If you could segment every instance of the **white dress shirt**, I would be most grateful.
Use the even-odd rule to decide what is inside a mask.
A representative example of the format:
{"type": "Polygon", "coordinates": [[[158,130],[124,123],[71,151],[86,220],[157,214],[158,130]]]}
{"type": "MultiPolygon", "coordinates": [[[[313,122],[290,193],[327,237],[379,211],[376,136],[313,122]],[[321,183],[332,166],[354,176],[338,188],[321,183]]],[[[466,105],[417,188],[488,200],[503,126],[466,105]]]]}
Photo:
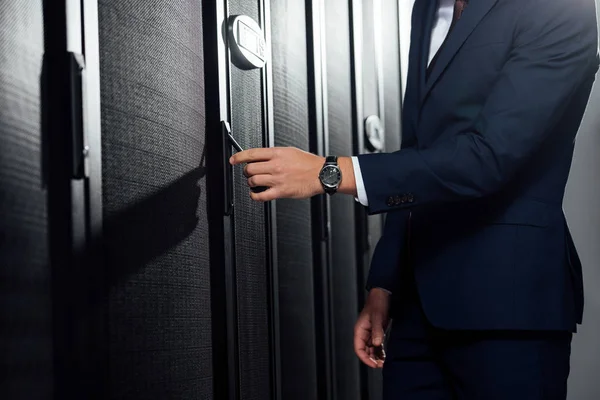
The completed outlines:
{"type": "MultiPolygon", "coordinates": [[[[441,46],[449,31],[453,16],[455,0],[439,0],[439,4],[432,30],[428,61],[428,66],[431,61],[441,46]]],[[[357,199],[363,206],[368,206],[368,199],[361,172],[360,165],[357,157],[352,157],[352,160],[358,197],[357,199]]]]}

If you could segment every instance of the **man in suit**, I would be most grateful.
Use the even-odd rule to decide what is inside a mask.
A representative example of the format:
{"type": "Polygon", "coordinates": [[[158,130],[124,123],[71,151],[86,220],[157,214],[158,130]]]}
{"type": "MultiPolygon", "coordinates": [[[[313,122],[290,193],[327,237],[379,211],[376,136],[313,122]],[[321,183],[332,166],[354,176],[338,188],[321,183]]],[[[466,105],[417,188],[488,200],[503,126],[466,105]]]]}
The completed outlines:
{"type": "Polygon", "coordinates": [[[292,148],[254,149],[234,155],[232,164],[247,163],[245,170],[250,186],[269,186],[268,190],[250,195],[259,202],[280,198],[305,198],[324,192],[349,194],[358,198],[371,214],[388,212],[384,233],[375,250],[368,282],[370,293],[355,328],[355,351],[363,362],[373,367],[384,367],[384,399],[565,399],[572,334],[582,319],[583,295],[581,267],[561,208],[578,130],[598,67],[595,0],[416,0],[413,12],[408,78],[403,114],[403,140],[400,152],[324,159],[292,148]],[[388,342],[385,363],[379,349],[390,317],[394,322],[388,342]]]}

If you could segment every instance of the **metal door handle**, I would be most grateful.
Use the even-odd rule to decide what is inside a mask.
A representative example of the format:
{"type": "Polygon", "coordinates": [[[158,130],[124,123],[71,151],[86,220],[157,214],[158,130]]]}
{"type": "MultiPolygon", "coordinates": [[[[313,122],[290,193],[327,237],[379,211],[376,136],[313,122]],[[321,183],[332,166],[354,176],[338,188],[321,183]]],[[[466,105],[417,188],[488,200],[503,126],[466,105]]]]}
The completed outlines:
{"type": "MultiPolygon", "coordinates": [[[[232,135],[229,123],[225,121],[221,121],[222,130],[223,146],[224,174],[224,180],[225,196],[224,194],[225,204],[224,209],[225,215],[231,215],[233,211],[233,169],[229,161],[230,157],[232,156],[231,151],[232,146],[239,152],[244,151],[242,148],[232,135]]],[[[270,188],[261,186],[251,188],[251,191],[255,193],[260,193],[270,188]]]]}

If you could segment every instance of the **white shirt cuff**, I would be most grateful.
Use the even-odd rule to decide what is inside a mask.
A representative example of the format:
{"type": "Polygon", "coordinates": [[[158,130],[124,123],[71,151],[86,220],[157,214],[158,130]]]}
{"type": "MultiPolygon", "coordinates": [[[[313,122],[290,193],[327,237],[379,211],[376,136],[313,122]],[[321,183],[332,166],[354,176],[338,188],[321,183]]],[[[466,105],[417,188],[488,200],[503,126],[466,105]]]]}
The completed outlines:
{"type": "Polygon", "coordinates": [[[356,184],[358,198],[356,200],[360,202],[363,206],[368,207],[368,201],[367,194],[365,189],[359,162],[357,157],[353,156],[355,157],[351,157],[352,161],[356,184]]]}

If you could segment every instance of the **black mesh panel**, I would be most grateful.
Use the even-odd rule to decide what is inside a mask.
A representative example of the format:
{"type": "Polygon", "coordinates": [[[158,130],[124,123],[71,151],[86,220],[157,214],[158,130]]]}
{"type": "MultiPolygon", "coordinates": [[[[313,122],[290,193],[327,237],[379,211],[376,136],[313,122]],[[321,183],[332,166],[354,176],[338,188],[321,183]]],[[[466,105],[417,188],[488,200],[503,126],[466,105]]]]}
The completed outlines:
{"type": "MultiPolygon", "coordinates": [[[[238,304],[240,383],[241,399],[260,400],[270,398],[271,383],[270,378],[269,317],[267,264],[266,257],[264,205],[252,201],[249,195],[249,189],[241,168],[235,167],[234,188],[236,269],[238,304]]],[[[260,70],[243,71],[232,65],[231,70],[232,104],[232,132],[243,148],[263,147],[263,132],[261,74],[260,70]]],[[[257,0],[236,0],[228,2],[230,15],[244,14],[259,22],[259,4],[257,0]]]]}
{"type": "MultiPolygon", "coordinates": [[[[279,200],[277,204],[277,238],[280,293],[279,291],[280,311],[282,398],[287,399],[309,400],[317,398],[317,366],[315,337],[314,292],[312,267],[313,259],[311,241],[311,212],[309,200],[279,200]]],[[[280,146],[292,146],[307,150],[309,146],[307,72],[306,49],[305,0],[273,0],[271,4],[272,23],[273,75],[275,134],[275,145],[280,146]]]]}
{"type": "Polygon", "coordinates": [[[102,106],[102,136],[106,265],[108,273],[109,396],[116,399],[212,398],[211,326],[207,219],[203,161],[204,137],[204,94],[201,3],[197,1],[135,0],[100,0],[99,5],[102,106]]]}
{"type": "Polygon", "coordinates": [[[42,188],[40,116],[40,78],[44,48],[42,12],[42,1],[9,0],[0,2],[0,376],[0,399],[50,399],[52,392],[52,353],[50,279],[47,237],[46,191],[42,188]]]}
{"type": "MultiPolygon", "coordinates": [[[[354,200],[348,196],[332,196],[331,201],[331,232],[332,248],[333,303],[336,367],[336,391],[339,399],[351,400],[360,398],[359,364],[353,350],[353,328],[358,314],[357,293],[357,274],[354,208],[354,200]]],[[[329,119],[330,153],[341,155],[352,155],[352,112],[349,27],[349,17],[348,0],[328,0],[325,4],[326,8],[327,68],[329,119]]]]}

